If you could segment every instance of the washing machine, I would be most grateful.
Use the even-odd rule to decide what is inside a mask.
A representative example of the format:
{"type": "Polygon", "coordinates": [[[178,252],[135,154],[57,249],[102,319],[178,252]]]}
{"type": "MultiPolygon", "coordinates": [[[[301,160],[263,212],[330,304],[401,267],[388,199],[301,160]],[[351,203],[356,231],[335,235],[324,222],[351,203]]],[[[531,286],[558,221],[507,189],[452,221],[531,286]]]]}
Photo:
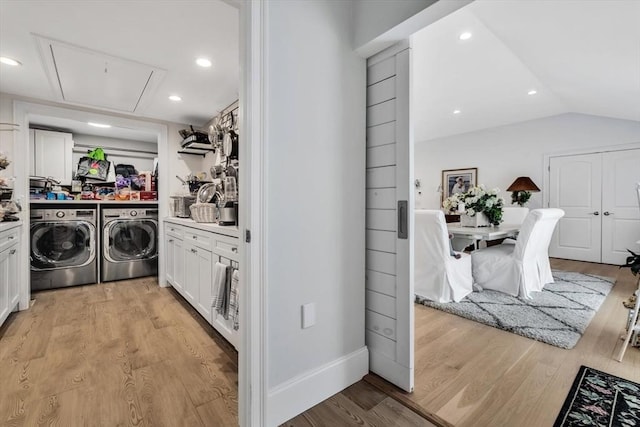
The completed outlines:
{"type": "Polygon", "coordinates": [[[119,208],[108,208],[104,207],[101,210],[102,232],[101,282],[111,281],[156,275],[158,270],[158,207],[145,209],[137,207],[119,208]]]}
{"type": "Polygon", "coordinates": [[[30,241],[31,287],[32,291],[72,286],[97,283],[97,212],[96,207],[85,209],[65,209],[61,208],[35,209],[30,210],[30,241]]]}

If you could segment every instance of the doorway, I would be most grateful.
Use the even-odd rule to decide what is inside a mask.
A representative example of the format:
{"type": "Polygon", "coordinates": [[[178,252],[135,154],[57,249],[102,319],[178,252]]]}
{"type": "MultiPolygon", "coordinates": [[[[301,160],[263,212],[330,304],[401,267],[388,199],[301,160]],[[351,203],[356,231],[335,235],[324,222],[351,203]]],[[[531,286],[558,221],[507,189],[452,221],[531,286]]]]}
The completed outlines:
{"type": "Polygon", "coordinates": [[[640,216],[637,209],[637,197],[634,191],[636,183],[640,182],[640,149],[623,150],[549,157],[548,179],[549,185],[548,206],[560,208],[565,211],[565,215],[559,222],[549,248],[550,256],[559,258],[618,265],[623,265],[628,254],[627,249],[635,249],[637,238],[640,234],[640,216]]]}

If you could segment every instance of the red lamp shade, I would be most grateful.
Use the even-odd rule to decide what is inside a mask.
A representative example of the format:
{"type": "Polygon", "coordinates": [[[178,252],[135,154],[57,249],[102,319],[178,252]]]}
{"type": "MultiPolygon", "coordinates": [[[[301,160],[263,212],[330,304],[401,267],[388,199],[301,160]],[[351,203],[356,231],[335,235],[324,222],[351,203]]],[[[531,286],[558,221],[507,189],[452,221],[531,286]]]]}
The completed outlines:
{"type": "Polygon", "coordinates": [[[532,180],[528,177],[518,177],[507,189],[507,191],[515,192],[524,191],[535,192],[539,192],[540,190],[532,180]]]}

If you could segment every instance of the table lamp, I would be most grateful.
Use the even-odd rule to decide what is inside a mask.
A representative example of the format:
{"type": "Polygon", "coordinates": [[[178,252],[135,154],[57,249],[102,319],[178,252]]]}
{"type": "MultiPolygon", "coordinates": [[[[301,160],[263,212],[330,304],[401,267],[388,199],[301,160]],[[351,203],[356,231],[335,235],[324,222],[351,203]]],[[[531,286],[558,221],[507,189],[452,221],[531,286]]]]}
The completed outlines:
{"type": "Polygon", "coordinates": [[[528,177],[518,177],[506,190],[512,192],[512,204],[516,203],[522,207],[527,203],[531,196],[531,192],[539,192],[540,190],[532,180],[528,177]]]}

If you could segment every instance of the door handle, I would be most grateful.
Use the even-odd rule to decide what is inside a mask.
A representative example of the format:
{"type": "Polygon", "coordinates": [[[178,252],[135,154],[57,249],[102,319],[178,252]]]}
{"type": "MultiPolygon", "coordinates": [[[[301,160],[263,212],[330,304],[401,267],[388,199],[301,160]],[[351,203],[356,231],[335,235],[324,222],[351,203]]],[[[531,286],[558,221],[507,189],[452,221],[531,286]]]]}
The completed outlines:
{"type": "Polygon", "coordinates": [[[400,200],[398,203],[397,213],[398,217],[397,219],[398,223],[397,226],[398,228],[397,233],[399,239],[408,239],[408,201],[400,200]]]}
{"type": "Polygon", "coordinates": [[[170,243],[175,241],[173,239],[169,239],[168,242],[170,242],[170,243]]]}
{"type": "Polygon", "coordinates": [[[597,216],[600,214],[598,213],[600,212],[596,211],[590,214],[593,214],[591,215],[597,216]]]}
{"type": "Polygon", "coordinates": [[[606,211],[602,214],[605,216],[613,215],[613,212],[610,212],[606,211]]]}

